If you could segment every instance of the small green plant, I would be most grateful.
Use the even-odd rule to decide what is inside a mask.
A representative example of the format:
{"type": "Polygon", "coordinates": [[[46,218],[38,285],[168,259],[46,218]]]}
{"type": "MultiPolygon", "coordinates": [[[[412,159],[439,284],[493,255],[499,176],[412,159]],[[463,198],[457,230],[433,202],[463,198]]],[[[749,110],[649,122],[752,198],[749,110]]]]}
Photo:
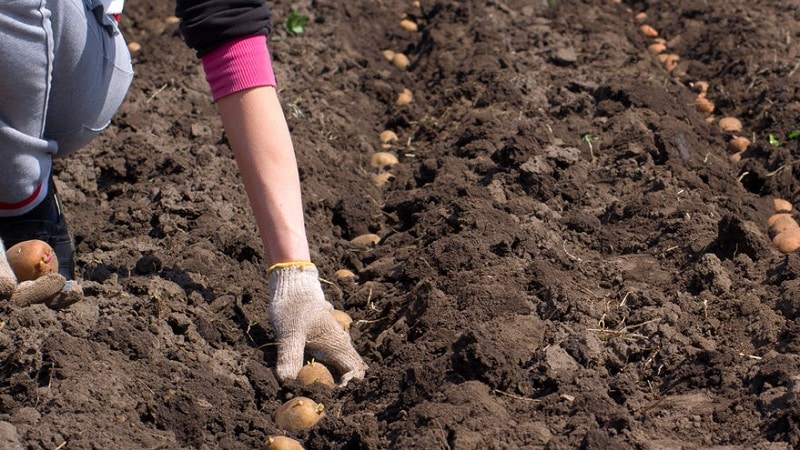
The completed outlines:
{"type": "Polygon", "coordinates": [[[598,137],[589,133],[587,133],[582,136],[582,141],[586,142],[588,146],[590,151],[591,161],[595,163],[595,158],[596,159],[594,154],[592,142],[593,142],[599,139],[598,137]]]}
{"type": "Polygon", "coordinates": [[[295,10],[291,11],[284,24],[286,31],[291,35],[299,35],[304,33],[306,25],[308,21],[309,17],[303,14],[300,14],[295,10]]]}
{"type": "Polygon", "coordinates": [[[780,146],[780,141],[776,138],[774,134],[770,133],[768,134],[767,134],[766,138],[769,144],[772,145],[776,147],[780,146]]]}
{"type": "Polygon", "coordinates": [[[787,140],[792,140],[800,138],[800,130],[793,130],[787,134],[787,140]]]}

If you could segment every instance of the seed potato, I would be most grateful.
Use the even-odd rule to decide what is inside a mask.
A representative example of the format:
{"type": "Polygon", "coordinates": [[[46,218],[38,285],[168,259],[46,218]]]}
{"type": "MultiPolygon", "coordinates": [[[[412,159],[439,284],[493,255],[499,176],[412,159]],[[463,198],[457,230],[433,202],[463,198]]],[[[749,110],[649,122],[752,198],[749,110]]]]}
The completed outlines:
{"type": "Polygon", "coordinates": [[[644,24],[640,26],[640,30],[645,36],[650,37],[657,37],[659,33],[652,26],[644,24]]]}
{"type": "Polygon", "coordinates": [[[271,436],[266,439],[265,445],[265,450],[304,450],[304,447],[297,441],[288,437],[284,436],[271,436]]]}
{"type": "Polygon", "coordinates": [[[277,426],[282,429],[289,431],[295,431],[308,429],[313,427],[325,416],[324,405],[316,402],[308,397],[298,396],[286,402],[276,410],[274,418],[277,426]]]}
{"type": "Polygon", "coordinates": [[[781,253],[791,253],[797,251],[800,247],[800,228],[795,228],[784,231],[778,234],[773,238],[773,242],[781,253]]]}
{"type": "Polygon", "coordinates": [[[399,161],[397,157],[393,154],[389,152],[377,152],[372,155],[370,162],[372,167],[379,168],[396,165],[399,161]]]}
{"type": "Polygon", "coordinates": [[[333,376],[327,367],[321,363],[312,360],[302,367],[297,376],[297,381],[304,385],[310,385],[315,383],[319,383],[325,386],[334,387],[335,385],[333,376]]]}
{"type": "Polygon", "coordinates": [[[796,229],[800,229],[800,225],[798,223],[794,218],[789,215],[786,216],[778,217],[773,223],[770,227],[770,230],[775,234],[779,234],[791,230],[796,229]]]}
{"type": "Polygon", "coordinates": [[[383,172],[378,174],[373,177],[373,183],[378,187],[382,187],[389,183],[389,182],[395,178],[394,174],[387,172],[383,172]]]}
{"type": "Polygon", "coordinates": [[[414,32],[418,31],[418,27],[416,23],[413,21],[408,19],[405,19],[401,20],[400,25],[403,29],[410,32],[414,32]]]}
{"type": "Polygon", "coordinates": [[[775,212],[785,212],[787,213],[793,210],[793,205],[788,201],[784,199],[776,198],[773,201],[775,212]]]}
{"type": "Polygon", "coordinates": [[[410,64],[410,60],[405,54],[397,52],[399,53],[395,53],[391,61],[394,66],[401,69],[407,69],[410,64]]]}
{"type": "Polygon", "coordinates": [[[356,277],[355,273],[350,270],[346,269],[340,269],[335,272],[335,277],[340,280],[347,279],[355,278],[356,277]]]}
{"type": "Polygon", "coordinates": [[[715,107],[714,103],[709,100],[703,96],[699,96],[696,100],[696,106],[698,111],[702,113],[710,114],[714,112],[715,107]]]}
{"type": "Polygon", "coordinates": [[[353,320],[350,315],[343,311],[339,310],[334,310],[332,313],[337,323],[341,326],[344,331],[349,332],[353,320]]]}
{"type": "Polygon", "coordinates": [[[401,106],[409,104],[413,102],[413,95],[411,91],[406,88],[398,95],[397,99],[396,104],[401,106]]]}
{"type": "Polygon", "coordinates": [[[742,130],[742,124],[740,120],[734,117],[724,117],[719,120],[719,126],[722,131],[729,132],[738,132],[742,130]]]}
{"type": "Polygon", "coordinates": [[[745,151],[749,146],[751,142],[748,138],[739,136],[733,136],[728,143],[728,150],[733,153],[740,153],[745,151]]]}
{"type": "Polygon", "coordinates": [[[34,239],[17,243],[6,250],[6,258],[12,270],[16,276],[19,282],[34,280],[46,274],[58,272],[58,260],[55,252],[50,245],[43,241],[34,239]]]}
{"type": "Polygon", "coordinates": [[[363,246],[370,246],[377,245],[380,241],[380,237],[375,234],[367,233],[369,234],[364,234],[356,237],[350,240],[351,243],[356,245],[363,246]]]}
{"type": "Polygon", "coordinates": [[[385,130],[379,134],[379,139],[382,144],[390,144],[399,140],[398,136],[394,131],[390,130],[385,130]]]}

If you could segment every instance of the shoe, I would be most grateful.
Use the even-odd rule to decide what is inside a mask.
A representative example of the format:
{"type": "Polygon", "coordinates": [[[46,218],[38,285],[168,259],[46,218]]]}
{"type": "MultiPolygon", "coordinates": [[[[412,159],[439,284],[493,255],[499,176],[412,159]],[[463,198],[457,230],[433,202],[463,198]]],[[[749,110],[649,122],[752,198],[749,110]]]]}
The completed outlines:
{"type": "Polygon", "coordinates": [[[59,265],[59,273],[68,280],[74,279],[74,257],[75,249],[73,240],[69,232],[60,199],[56,191],[55,185],[51,177],[49,184],[48,194],[44,201],[30,212],[18,217],[0,218],[0,236],[7,248],[25,240],[38,239],[48,243],[55,250],[59,265]]]}

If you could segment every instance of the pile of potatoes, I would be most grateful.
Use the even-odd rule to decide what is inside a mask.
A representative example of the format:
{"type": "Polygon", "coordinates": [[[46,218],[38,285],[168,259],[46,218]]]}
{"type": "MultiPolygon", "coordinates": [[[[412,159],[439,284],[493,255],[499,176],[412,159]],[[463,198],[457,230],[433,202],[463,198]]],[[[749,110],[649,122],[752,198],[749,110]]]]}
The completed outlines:
{"type": "Polygon", "coordinates": [[[800,226],[797,221],[792,217],[793,205],[787,200],[776,198],[774,204],[775,213],[768,219],[768,224],[773,243],[781,253],[789,253],[796,252],[800,247],[800,226]]]}

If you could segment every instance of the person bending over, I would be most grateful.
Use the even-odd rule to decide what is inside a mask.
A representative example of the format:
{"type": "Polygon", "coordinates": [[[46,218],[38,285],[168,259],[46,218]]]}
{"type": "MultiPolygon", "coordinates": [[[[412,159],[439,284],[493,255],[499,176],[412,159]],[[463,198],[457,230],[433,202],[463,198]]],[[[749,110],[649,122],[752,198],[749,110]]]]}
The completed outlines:
{"type": "MultiPolygon", "coordinates": [[[[130,54],[117,24],[124,0],[17,0],[0,4],[0,99],[0,209],[0,250],[26,239],[41,239],[52,245],[58,257],[60,274],[18,284],[4,257],[0,258],[0,296],[17,304],[46,303],[57,308],[75,300],[74,247],[52,177],[52,158],[67,156],[86,145],[107,127],[125,97],[133,76],[130,54]]],[[[266,276],[269,288],[269,315],[278,343],[277,376],[281,381],[294,378],[302,366],[305,351],[333,366],[340,374],[340,385],[363,377],[367,367],[352,345],[349,335],[333,319],[332,306],[324,297],[316,267],[310,260],[296,159],[290,133],[278,97],[267,42],[271,27],[269,7],[264,0],[176,0],[176,11],[185,43],[195,50],[204,70],[249,199],[270,267],[266,276]]]]}

